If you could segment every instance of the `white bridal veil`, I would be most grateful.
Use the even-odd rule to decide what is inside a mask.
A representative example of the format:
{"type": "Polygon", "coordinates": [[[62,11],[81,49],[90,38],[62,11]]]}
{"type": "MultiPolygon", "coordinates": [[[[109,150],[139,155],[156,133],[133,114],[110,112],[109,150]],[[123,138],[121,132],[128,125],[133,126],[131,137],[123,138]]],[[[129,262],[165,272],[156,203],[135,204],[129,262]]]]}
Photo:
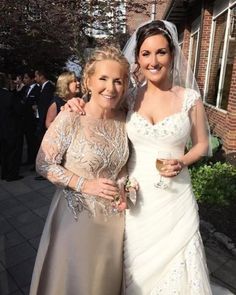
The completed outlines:
{"type": "MultiPolygon", "coordinates": [[[[173,43],[174,47],[174,57],[172,73],[173,77],[172,84],[173,82],[173,86],[181,86],[181,87],[194,89],[196,91],[200,94],[199,88],[191,68],[183,54],[180,47],[178,43],[178,36],[176,27],[173,23],[163,20],[162,21],[165,26],[166,30],[162,30],[169,36],[173,43]]],[[[124,55],[128,60],[131,66],[131,72],[132,74],[135,70],[137,66],[135,62],[135,56],[136,38],[138,30],[145,25],[152,21],[147,21],[139,26],[132,35],[126,44],[123,50],[124,55]]]]}
{"type": "MultiPolygon", "coordinates": [[[[163,20],[160,21],[164,23],[164,27],[159,27],[158,29],[168,35],[172,41],[174,46],[174,57],[172,69],[171,73],[172,79],[172,87],[177,86],[182,87],[186,89],[192,89],[197,96],[201,97],[200,91],[197,82],[190,65],[184,56],[182,51],[178,43],[178,35],[176,27],[173,23],[163,20]]],[[[141,86],[137,83],[135,78],[133,78],[133,74],[138,66],[135,59],[135,50],[137,42],[137,33],[140,28],[146,25],[152,21],[147,21],[139,26],[132,35],[126,44],[123,50],[124,55],[128,60],[130,64],[131,70],[131,75],[132,87],[137,87],[141,86]]],[[[205,121],[206,131],[208,135],[209,139],[209,150],[203,155],[212,156],[212,151],[210,137],[210,130],[208,122],[206,115],[205,116],[205,121]]],[[[146,82],[144,79],[140,84],[145,86],[146,82]]],[[[196,116],[200,115],[196,111],[196,116]]]]}

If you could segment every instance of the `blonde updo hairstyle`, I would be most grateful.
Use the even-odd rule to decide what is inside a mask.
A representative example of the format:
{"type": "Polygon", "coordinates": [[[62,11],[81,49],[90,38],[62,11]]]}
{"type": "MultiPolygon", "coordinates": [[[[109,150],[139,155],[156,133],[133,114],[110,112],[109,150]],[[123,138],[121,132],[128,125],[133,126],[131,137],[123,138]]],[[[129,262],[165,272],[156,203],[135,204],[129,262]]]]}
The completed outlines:
{"type": "Polygon", "coordinates": [[[70,94],[69,89],[69,84],[72,82],[77,81],[77,78],[74,72],[68,71],[66,72],[64,72],[60,75],[59,76],[56,83],[56,89],[55,94],[61,98],[66,99],[68,99],[68,95],[70,94]]]}
{"type": "Polygon", "coordinates": [[[115,61],[122,65],[124,70],[124,89],[123,96],[126,91],[127,91],[129,79],[129,74],[130,66],[127,60],[124,56],[120,50],[113,46],[104,46],[101,48],[97,48],[93,51],[88,60],[86,64],[83,73],[82,88],[84,95],[88,95],[90,91],[88,87],[88,80],[95,72],[95,67],[97,62],[106,60],[110,60],[115,61]]]}

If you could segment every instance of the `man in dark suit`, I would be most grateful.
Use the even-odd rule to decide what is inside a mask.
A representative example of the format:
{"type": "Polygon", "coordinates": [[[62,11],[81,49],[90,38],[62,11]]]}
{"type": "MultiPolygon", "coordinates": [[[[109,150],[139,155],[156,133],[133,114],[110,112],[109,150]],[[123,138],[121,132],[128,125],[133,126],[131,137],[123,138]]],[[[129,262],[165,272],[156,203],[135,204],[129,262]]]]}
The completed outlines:
{"type": "Polygon", "coordinates": [[[38,134],[40,139],[40,143],[46,131],[46,127],[45,124],[47,112],[52,100],[54,96],[55,87],[53,83],[49,80],[47,74],[44,70],[40,69],[35,71],[35,81],[41,86],[40,97],[39,95],[38,106],[38,113],[39,117],[38,126],[38,134]]]}
{"type": "Polygon", "coordinates": [[[1,156],[1,178],[7,181],[12,181],[21,179],[23,177],[19,175],[19,170],[21,161],[22,139],[22,106],[20,102],[12,92],[7,89],[7,79],[5,73],[0,73],[0,134],[1,156]]]}
{"type": "MultiPolygon", "coordinates": [[[[54,96],[55,87],[53,83],[48,79],[48,75],[44,69],[39,69],[35,71],[35,81],[41,86],[40,97],[39,95],[38,106],[38,116],[39,114],[37,129],[38,147],[38,149],[40,145],[44,135],[46,131],[46,128],[45,123],[48,109],[54,96]]],[[[39,180],[44,179],[41,176],[34,178],[37,180],[39,180]]]]}
{"type": "Polygon", "coordinates": [[[27,147],[27,159],[26,164],[34,164],[37,152],[37,140],[36,136],[37,120],[37,107],[39,99],[40,93],[40,87],[35,81],[35,75],[34,71],[29,70],[24,73],[23,81],[25,85],[23,89],[24,93],[23,92],[22,102],[24,107],[23,110],[23,130],[26,141],[27,147]]]}

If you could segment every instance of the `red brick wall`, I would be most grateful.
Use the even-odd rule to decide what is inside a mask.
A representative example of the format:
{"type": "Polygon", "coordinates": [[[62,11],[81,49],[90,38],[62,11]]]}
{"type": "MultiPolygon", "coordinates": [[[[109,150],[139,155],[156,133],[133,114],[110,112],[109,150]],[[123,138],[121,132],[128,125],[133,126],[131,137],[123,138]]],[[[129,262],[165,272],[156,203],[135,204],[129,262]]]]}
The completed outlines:
{"type": "Polygon", "coordinates": [[[227,114],[224,112],[220,111],[215,108],[207,106],[205,106],[210,126],[210,128],[213,134],[218,136],[223,140],[224,140],[226,125],[226,120],[227,114]]]}
{"type": "Polygon", "coordinates": [[[190,38],[191,32],[189,28],[185,27],[184,31],[183,40],[182,51],[186,59],[188,59],[189,54],[190,38]]]}
{"type": "Polygon", "coordinates": [[[157,7],[157,10],[156,19],[160,19],[159,20],[163,19],[164,15],[165,15],[166,11],[169,7],[170,6],[172,1],[171,0],[168,0],[164,1],[159,1],[159,3],[157,7]]]}
{"type": "MultiPolygon", "coordinates": [[[[152,6],[152,2],[151,0],[147,1],[143,0],[138,0],[134,2],[137,3],[145,4],[147,11],[150,15],[143,14],[139,13],[129,12],[127,14],[127,23],[128,31],[131,35],[137,27],[137,26],[144,22],[149,20],[151,18],[152,6]]],[[[173,1],[169,0],[157,0],[156,9],[156,15],[155,19],[162,19],[164,14],[166,11],[166,10],[171,3],[173,1]]]]}
{"type": "MultiPolygon", "coordinates": [[[[131,12],[127,12],[127,23],[128,33],[131,34],[133,33],[138,26],[139,25],[144,22],[150,19],[150,15],[148,15],[145,13],[136,13],[132,11],[131,12]]],[[[148,13],[151,14],[151,4],[146,4],[146,1],[142,0],[136,0],[135,3],[140,4],[145,4],[148,13]]]]}

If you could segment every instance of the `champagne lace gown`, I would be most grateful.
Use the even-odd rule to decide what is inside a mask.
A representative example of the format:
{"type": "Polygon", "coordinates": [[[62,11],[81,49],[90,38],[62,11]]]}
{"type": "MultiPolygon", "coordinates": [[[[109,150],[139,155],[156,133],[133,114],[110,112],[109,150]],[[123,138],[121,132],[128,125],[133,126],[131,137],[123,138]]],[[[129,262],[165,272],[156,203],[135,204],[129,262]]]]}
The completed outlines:
{"type": "Polygon", "coordinates": [[[128,156],[128,144],[125,129],[125,117],[117,120],[110,120],[94,119],[88,116],[80,116],[74,113],[61,112],[52,124],[44,137],[37,159],[37,168],[40,173],[58,186],[50,208],[38,251],[31,284],[30,295],[119,295],[121,291],[122,279],[122,274],[124,219],[124,213],[115,213],[109,201],[95,196],[75,194],[72,190],[66,188],[73,174],[79,175],[89,179],[104,177],[116,180],[121,169],[126,163],[128,156]]]}
{"type": "Polygon", "coordinates": [[[212,294],[210,286],[202,241],[199,232],[199,222],[198,209],[192,189],[188,168],[184,168],[178,176],[171,178],[169,187],[163,190],[153,187],[158,180],[159,175],[154,164],[159,150],[169,151],[174,159],[183,155],[187,140],[189,136],[191,127],[189,116],[189,111],[195,104],[198,98],[195,91],[187,89],[182,100],[182,110],[155,124],[151,124],[143,117],[133,110],[134,100],[127,118],[127,128],[128,136],[132,143],[132,151],[128,166],[129,175],[135,177],[139,183],[140,187],[136,206],[127,210],[126,219],[125,248],[124,246],[126,282],[126,295],[208,295],[212,294]]]}

